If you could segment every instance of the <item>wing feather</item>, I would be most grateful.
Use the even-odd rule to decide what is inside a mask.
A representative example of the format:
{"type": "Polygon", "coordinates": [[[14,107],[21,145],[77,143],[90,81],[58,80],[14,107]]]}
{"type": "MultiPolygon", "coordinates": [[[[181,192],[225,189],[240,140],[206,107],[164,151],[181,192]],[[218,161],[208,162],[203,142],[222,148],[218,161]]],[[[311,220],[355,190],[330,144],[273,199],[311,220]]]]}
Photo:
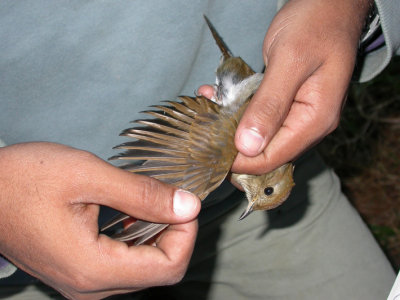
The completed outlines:
{"type": "MultiPolygon", "coordinates": [[[[147,175],[189,191],[195,194],[202,200],[212,191],[222,183],[230,169],[237,152],[234,143],[234,134],[240,116],[233,114],[224,114],[217,104],[201,96],[196,97],[180,96],[179,101],[166,101],[168,106],[157,105],[152,107],[158,111],[147,111],[143,112],[155,119],[136,120],[135,123],[143,126],[124,130],[121,135],[136,139],[134,141],[125,143],[115,147],[126,151],[111,158],[131,162],[121,167],[133,173],[147,175]]],[[[165,228],[167,224],[157,224],[138,220],[129,227],[114,235],[115,239],[123,241],[136,240],[135,244],[141,244],[165,228]]]]}

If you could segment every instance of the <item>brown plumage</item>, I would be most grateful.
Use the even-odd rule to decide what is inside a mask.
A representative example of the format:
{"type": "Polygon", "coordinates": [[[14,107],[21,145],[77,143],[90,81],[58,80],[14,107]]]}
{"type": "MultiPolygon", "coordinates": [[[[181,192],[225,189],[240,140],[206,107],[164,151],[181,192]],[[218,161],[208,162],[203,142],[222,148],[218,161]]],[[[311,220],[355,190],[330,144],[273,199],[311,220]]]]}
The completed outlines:
{"type": "Polygon", "coordinates": [[[154,119],[140,120],[135,122],[146,126],[126,129],[121,135],[134,138],[139,141],[129,142],[116,147],[129,151],[110,159],[133,160],[142,160],[147,161],[139,166],[133,164],[122,167],[130,172],[144,174],[189,191],[197,195],[200,199],[204,199],[210,192],[220,185],[225,178],[237,153],[234,143],[234,136],[236,127],[245,108],[244,106],[234,114],[227,114],[222,111],[220,106],[202,96],[194,97],[183,96],[178,98],[183,102],[168,101],[169,106],[153,106],[159,110],[143,112],[156,118],[154,119]]]}
{"type": "MultiPolygon", "coordinates": [[[[126,170],[135,173],[147,175],[196,194],[202,201],[211,192],[219,186],[226,177],[238,152],[234,144],[234,138],[236,129],[249,101],[261,82],[262,74],[256,73],[239,57],[233,57],[228,49],[206,17],[207,23],[222,53],[221,63],[217,70],[214,102],[202,96],[191,97],[185,96],[179,97],[179,101],[167,101],[165,105],[159,105],[153,106],[154,110],[143,112],[153,118],[134,122],[142,126],[125,130],[121,135],[130,137],[137,140],[115,147],[127,151],[110,159],[128,160],[133,162],[121,167],[126,170]]],[[[287,164],[276,171],[259,176],[251,175],[245,175],[245,180],[238,174],[233,175],[235,179],[246,191],[247,196],[257,195],[250,199],[248,208],[242,215],[241,219],[248,215],[252,210],[272,208],[274,204],[283,202],[288,196],[293,185],[292,173],[293,169],[292,164],[287,164]],[[267,188],[270,193],[272,188],[272,194],[266,194],[267,188]],[[251,193],[248,186],[252,186],[251,193]]],[[[127,241],[134,240],[136,244],[140,244],[152,237],[168,226],[168,224],[156,224],[138,220],[129,227],[114,235],[115,240],[127,241]]],[[[128,218],[126,215],[120,215],[103,226],[102,231],[128,218]]]]}

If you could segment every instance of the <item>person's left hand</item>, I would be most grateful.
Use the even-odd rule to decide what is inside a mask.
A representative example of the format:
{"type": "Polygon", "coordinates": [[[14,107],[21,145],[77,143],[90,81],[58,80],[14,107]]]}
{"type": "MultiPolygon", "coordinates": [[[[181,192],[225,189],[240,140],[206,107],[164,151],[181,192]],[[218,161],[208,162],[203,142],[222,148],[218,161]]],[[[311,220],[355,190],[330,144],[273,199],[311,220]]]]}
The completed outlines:
{"type": "Polygon", "coordinates": [[[121,293],[136,291],[154,286],[169,285],[179,282],[185,274],[195,243],[197,231],[197,215],[200,210],[201,202],[196,196],[150,177],[131,173],[113,166],[88,152],[62,145],[51,143],[38,142],[11,145],[0,149],[0,252],[18,267],[29,273],[57,290],[69,299],[98,299],[121,293]],[[153,245],[143,245],[132,247],[99,233],[98,220],[100,205],[111,207],[133,217],[151,222],[172,224],[155,240],[153,245]]]}
{"type": "MultiPolygon", "coordinates": [[[[339,122],[341,110],[354,67],[360,34],[368,8],[370,0],[349,1],[345,0],[326,1],[312,0],[292,0],[285,5],[275,17],[265,37],[263,48],[263,57],[267,66],[262,83],[252,99],[243,116],[236,132],[235,144],[239,152],[231,170],[237,173],[259,174],[268,172],[296,158],[335,129],[339,122]]],[[[208,98],[214,95],[212,86],[200,86],[198,93],[208,98]]]]}

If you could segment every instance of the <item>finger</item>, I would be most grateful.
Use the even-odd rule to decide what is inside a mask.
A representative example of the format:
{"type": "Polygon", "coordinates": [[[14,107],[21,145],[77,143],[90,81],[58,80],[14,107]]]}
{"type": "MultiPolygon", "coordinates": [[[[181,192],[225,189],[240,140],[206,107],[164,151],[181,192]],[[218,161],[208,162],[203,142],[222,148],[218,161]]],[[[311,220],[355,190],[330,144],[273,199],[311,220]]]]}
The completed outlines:
{"type": "Polygon", "coordinates": [[[353,66],[350,62],[346,67],[342,66],[340,73],[337,69],[337,64],[331,67],[327,64],[316,72],[299,92],[286,120],[264,152],[264,156],[272,167],[276,167],[288,161],[298,157],[307,150],[318,143],[338,126],[341,112],[353,66]]]}
{"type": "Polygon", "coordinates": [[[214,88],[210,85],[203,85],[199,87],[197,91],[197,94],[205,97],[209,99],[213,98],[214,94],[214,88]]]}
{"type": "Polygon", "coordinates": [[[316,68],[315,63],[311,64],[305,59],[296,59],[298,53],[292,53],[283,51],[276,55],[270,55],[268,65],[263,79],[259,88],[253,97],[242,118],[238,127],[235,137],[235,144],[240,153],[246,156],[254,157],[260,154],[271,140],[283,123],[288,113],[294,98],[299,88],[316,68]]]}
{"type": "Polygon", "coordinates": [[[240,184],[236,181],[232,175],[232,173],[229,173],[227,177],[227,180],[234,186],[241,191],[245,191],[244,190],[241,184],[240,184]]]}
{"type": "Polygon", "coordinates": [[[199,212],[201,204],[199,199],[195,195],[149,177],[130,173],[112,166],[106,162],[102,162],[97,170],[92,170],[96,179],[87,183],[86,189],[90,188],[91,193],[95,193],[89,195],[92,199],[86,201],[94,200],[97,204],[106,205],[136,218],[159,223],[168,223],[172,224],[186,222],[195,218],[199,212]]]}
{"type": "Polygon", "coordinates": [[[156,244],[156,247],[152,246],[144,245],[133,247],[129,247],[123,243],[115,241],[105,236],[100,235],[99,240],[99,248],[102,255],[105,259],[101,259],[103,273],[108,275],[103,279],[108,286],[117,284],[122,289],[128,289],[133,287],[140,288],[145,288],[151,286],[168,285],[176,283],[181,280],[186,270],[192,254],[197,232],[197,221],[192,221],[184,224],[169,226],[167,230],[161,235],[156,244]],[[104,253],[109,254],[104,257],[104,253]]]}
{"type": "Polygon", "coordinates": [[[351,73],[351,64],[341,70],[345,72],[337,72],[337,63],[331,67],[328,64],[322,67],[312,75],[302,87],[297,94],[286,119],[264,151],[256,157],[252,158],[239,154],[232,168],[234,171],[247,172],[252,171],[261,174],[272,170],[287,162],[295,159],[318,142],[337,127],[339,121],[342,104],[346,94],[348,80],[351,73]]]}

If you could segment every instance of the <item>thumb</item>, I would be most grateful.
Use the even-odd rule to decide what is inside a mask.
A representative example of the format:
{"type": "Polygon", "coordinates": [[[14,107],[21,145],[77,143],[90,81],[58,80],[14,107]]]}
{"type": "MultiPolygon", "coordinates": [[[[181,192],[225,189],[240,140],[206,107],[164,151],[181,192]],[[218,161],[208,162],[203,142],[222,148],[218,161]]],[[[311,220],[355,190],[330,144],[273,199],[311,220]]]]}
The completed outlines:
{"type": "Polygon", "coordinates": [[[209,99],[211,99],[214,95],[214,88],[210,85],[201,85],[197,90],[196,94],[201,95],[209,99]]]}
{"type": "Polygon", "coordinates": [[[101,170],[97,170],[96,175],[96,180],[89,182],[92,187],[92,191],[95,191],[95,195],[97,204],[108,206],[136,218],[158,223],[182,223],[190,221],[196,218],[200,210],[201,204],[199,198],[188,192],[166,184],[150,177],[130,173],[113,166],[105,162],[101,162],[101,170]]]}
{"type": "Polygon", "coordinates": [[[235,144],[240,153],[246,156],[253,157],[261,154],[283,124],[290,110],[298,90],[307,79],[319,66],[319,60],[310,62],[299,53],[295,52],[298,50],[277,51],[277,46],[269,50],[269,56],[264,60],[268,61],[263,80],[248,106],[239,124],[235,137],[235,144]]]}
{"type": "Polygon", "coordinates": [[[254,157],[260,154],[271,140],[283,123],[287,115],[295,95],[303,79],[293,75],[285,74],[285,70],[281,68],[277,68],[271,63],[266,70],[264,77],[257,91],[254,95],[245,112],[241,120],[235,135],[235,144],[240,153],[246,156],[254,157]],[[290,87],[288,82],[291,83],[290,87]]]}

